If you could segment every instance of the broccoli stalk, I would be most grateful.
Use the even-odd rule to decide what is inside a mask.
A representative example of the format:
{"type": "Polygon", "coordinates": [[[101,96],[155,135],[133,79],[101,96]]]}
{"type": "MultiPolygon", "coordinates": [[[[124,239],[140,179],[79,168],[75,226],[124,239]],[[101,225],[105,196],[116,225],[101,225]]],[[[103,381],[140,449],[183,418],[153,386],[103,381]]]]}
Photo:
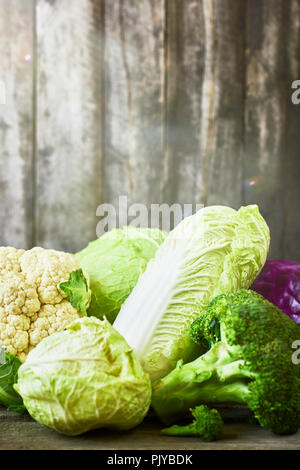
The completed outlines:
{"type": "Polygon", "coordinates": [[[161,433],[165,435],[188,436],[200,436],[203,440],[208,441],[213,441],[219,439],[221,435],[223,426],[223,422],[221,417],[218,411],[214,409],[210,409],[204,405],[200,405],[190,410],[194,418],[194,420],[189,424],[184,426],[174,425],[168,428],[163,429],[161,433]]]}
{"type": "Polygon", "coordinates": [[[184,415],[190,408],[203,403],[234,403],[247,404],[260,424],[278,434],[287,434],[296,432],[300,424],[300,394],[299,365],[293,364],[291,358],[292,352],[291,345],[295,339],[300,339],[300,328],[277,308],[258,294],[251,291],[242,290],[235,293],[219,296],[210,303],[203,315],[194,322],[191,329],[191,335],[194,341],[211,348],[204,354],[189,364],[178,363],[175,369],[165,377],[153,383],[152,407],[164,423],[170,424],[184,415]]]}
{"type": "Polygon", "coordinates": [[[237,353],[225,343],[218,341],[209,351],[192,362],[184,365],[179,361],[175,369],[164,378],[153,383],[153,392],[152,405],[160,418],[165,424],[170,424],[184,415],[190,407],[194,407],[200,403],[222,403],[231,402],[244,404],[248,393],[248,381],[249,383],[248,370],[243,377],[242,363],[237,353]]]}

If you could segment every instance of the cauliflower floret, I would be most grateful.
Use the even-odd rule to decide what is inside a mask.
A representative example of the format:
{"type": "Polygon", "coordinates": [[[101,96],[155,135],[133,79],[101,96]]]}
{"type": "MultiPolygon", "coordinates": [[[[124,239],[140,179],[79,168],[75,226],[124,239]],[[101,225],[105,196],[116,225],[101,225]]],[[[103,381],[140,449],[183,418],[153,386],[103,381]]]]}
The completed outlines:
{"type": "Polygon", "coordinates": [[[39,248],[26,251],[8,247],[0,247],[0,345],[6,348],[8,352],[20,358],[21,362],[25,360],[28,353],[44,338],[55,332],[61,331],[74,320],[81,317],[81,313],[66,300],[66,296],[59,288],[60,283],[69,280],[71,273],[80,268],[76,259],[72,254],[39,248]]]}
{"type": "Polygon", "coordinates": [[[68,301],[64,300],[57,305],[43,305],[40,310],[39,315],[35,321],[31,323],[29,333],[30,341],[30,345],[34,347],[44,338],[58,331],[65,329],[71,322],[79,317],[77,309],[72,306],[68,301]]]}
{"type": "Polygon", "coordinates": [[[3,310],[2,314],[6,315],[11,315],[23,313],[29,317],[34,315],[40,308],[40,304],[35,285],[28,282],[23,273],[10,271],[6,272],[0,271],[0,304],[3,310]]]}
{"type": "Polygon", "coordinates": [[[60,283],[68,280],[71,272],[79,269],[79,265],[74,255],[53,250],[47,250],[37,247],[25,252],[21,257],[20,262],[21,269],[29,281],[37,286],[37,291],[41,304],[50,304],[55,305],[62,301],[66,296],[58,287],[60,283]]]}
{"type": "Polygon", "coordinates": [[[25,252],[25,250],[13,248],[14,247],[0,247],[0,270],[1,274],[2,272],[6,273],[10,271],[19,272],[21,271],[19,259],[25,252]]]}

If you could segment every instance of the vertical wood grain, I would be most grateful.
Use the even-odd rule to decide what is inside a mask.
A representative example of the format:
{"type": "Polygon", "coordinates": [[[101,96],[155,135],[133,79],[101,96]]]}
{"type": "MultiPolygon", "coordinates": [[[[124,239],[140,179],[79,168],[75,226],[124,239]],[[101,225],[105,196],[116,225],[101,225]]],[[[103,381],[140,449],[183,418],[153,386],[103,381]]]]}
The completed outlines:
{"type": "Polygon", "coordinates": [[[285,257],[300,261],[299,181],[300,177],[300,107],[291,103],[291,82],[300,78],[300,0],[81,0],[0,0],[0,48],[1,58],[0,79],[6,86],[6,105],[0,104],[0,243],[26,248],[35,244],[74,252],[96,237],[96,206],[102,202],[117,204],[120,195],[128,195],[128,203],[178,202],[182,203],[227,204],[237,208],[242,204],[258,203],[271,228],[271,257],[285,257]]]}
{"type": "Polygon", "coordinates": [[[168,0],[168,48],[167,141],[167,150],[170,173],[168,180],[174,184],[172,198],[184,202],[198,202],[206,205],[223,204],[239,207],[242,200],[242,191],[241,180],[243,164],[242,158],[244,125],[244,41],[243,32],[245,16],[245,3],[228,0],[221,1],[205,0],[200,1],[190,0],[183,2],[179,0],[168,0]]]}
{"type": "Polygon", "coordinates": [[[244,113],[244,103],[245,61],[244,57],[245,43],[244,37],[245,21],[245,2],[230,0],[219,1],[215,0],[203,0],[205,25],[206,61],[205,77],[201,99],[203,114],[201,129],[201,152],[203,156],[202,171],[203,200],[205,204],[225,204],[238,209],[242,202],[242,191],[240,182],[242,177],[243,163],[244,113]]]}
{"type": "Polygon", "coordinates": [[[0,55],[1,59],[0,80],[5,91],[5,103],[0,104],[0,245],[11,245],[21,248],[27,248],[31,246],[34,221],[33,212],[33,198],[34,194],[33,169],[33,50],[34,15],[33,1],[29,0],[0,0],[0,55]]]}
{"type": "Polygon", "coordinates": [[[295,216],[297,212],[295,200],[299,198],[299,180],[296,176],[299,172],[299,139],[296,128],[299,134],[299,110],[293,109],[291,99],[292,67],[295,74],[299,73],[299,59],[296,55],[299,50],[299,2],[280,0],[253,0],[248,2],[247,53],[247,86],[246,109],[245,164],[245,203],[258,203],[270,227],[271,233],[270,257],[283,257],[289,254],[295,259],[300,256],[296,233],[299,241],[299,225],[295,216]]]}
{"type": "Polygon", "coordinates": [[[90,0],[75,1],[69,0],[38,0],[36,13],[37,23],[37,48],[38,52],[37,69],[37,210],[37,243],[43,246],[71,251],[75,251],[81,248],[90,240],[96,238],[96,206],[101,203],[102,182],[101,177],[102,137],[102,53],[103,33],[101,29],[102,19],[102,1],[90,0]]]}
{"type": "Polygon", "coordinates": [[[284,132],[285,136],[284,149],[282,157],[282,174],[284,225],[282,245],[280,247],[279,255],[288,259],[293,259],[300,262],[300,160],[300,105],[293,104],[291,100],[291,83],[300,78],[300,2],[297,0],[290,0],[286,23],[287,33],[287,42],[286,53],[288,58],[286,87],[287,101],[287,118],[284,132]]]}
{"type": "Polygon", "coordinates": [[[111,2],[106,1],[105,16],[105,146],[104,169],[104,200],[117,205],[120,194],[127,196],[129,203],[143,203],[160,202],[162,198],[163,144],[164,95],[164,0],[142,0],[135,2],[128,0],[116,0],[111,2]]]}
{"type": "Polygon", "coordinates": [[[205,73],[205,26],[203,2],[196,0],[187,0],[184,4],[179,0],[167,0],[166,5],[167,24],[166,67],[166,140],[164,178],[165,182],[164,189],[164,197],[167,203],[178,202],[185,204],[203,203],[202,180],[201,130],[202,114],[201,97],[205,73]]]}

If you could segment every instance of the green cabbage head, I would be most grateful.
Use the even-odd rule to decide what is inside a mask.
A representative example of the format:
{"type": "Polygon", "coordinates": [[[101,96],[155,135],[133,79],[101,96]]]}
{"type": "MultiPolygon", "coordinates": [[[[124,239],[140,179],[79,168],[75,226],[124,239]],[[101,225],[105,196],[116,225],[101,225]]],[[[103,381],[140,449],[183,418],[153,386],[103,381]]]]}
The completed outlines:
{"type": "Polygon", "coordinates": [[[113,324],[123,303],[130,294],[132,290],[135,286],[140,276],[145,270],[149,260],[153,258],[157,250],[166,238],[167,233],[158,229],[138,228],[132,226],[128,226],[121,229],[114,229],[103,235],[98,239],[88,244],[86,248],[75,255],[83,270],[88,273],[89,277],[92,294],[90,306],[88,310],[88,315],[100,318],[104,316],[113,324]]]}
{"type": "Polygon", "coordinates": [[[22,396],[25,406],[32,417],[41,424],[67,435],[79,435],[90,430],[104,427],[115,430],[128,430],[138,425],[144,418],[149,408],[151,399],[151,388],[149,376],[144,372],[138,360],[124,339],[110,324],[106,319],[102,321],[93,317],[84,317],[71,323],[65,331],[51,335],[43,340],[29,354],[25,362],[19,369],[18,381],[14,388],[22,396]]]}

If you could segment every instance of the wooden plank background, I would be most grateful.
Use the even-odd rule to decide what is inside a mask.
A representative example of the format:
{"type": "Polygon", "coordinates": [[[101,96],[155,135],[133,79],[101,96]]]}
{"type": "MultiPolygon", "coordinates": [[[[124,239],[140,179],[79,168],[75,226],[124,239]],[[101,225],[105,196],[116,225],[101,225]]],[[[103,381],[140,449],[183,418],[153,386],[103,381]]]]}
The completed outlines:
{"type": "Polygon", "coordinates": [[[31,246],[34,227],[33,206],[34,202],[34,175],[33,171],[34,163],[34,143],[33,84],[34,78],[32,54],[34,41],[34,16],[33,1],[27,0],[23,2],[19,0],[14,0],[10,2],[0,1],[0,54],[1,58],[0,79],[4,84],[6,103],[0,104],[0,224],[0,244],[8,244],[20,247],[31,246]]]}
{"type": "Polygon", "coordinates": [[[96,237],[96,208],[101,202],[116,204],[120,195],[128,196],[129,203],[174,203],[227,204],[237,208],[243,204],[258,203],[270,226],[272,238],[270,256],[300,260],[300,219],[299,215],[300,185],[300,107],[291,103],[292,81],[300,78],[300,0],[80,0],[0,0],[0,46],[1,60],[0,79],[6,88],[6,103],[0,106],[0,244],[28,248],[36,244],[75,252],[96,237]]]}
{"type": "Polygon", "coordinates": [[[162,427],[160,422],[152,416],[148,416],[141,425],[131,431],[111,431],[104,429],[95,430],[78,437],[65,436],[47,428],[34,421],[28,414],[18,414],[7,410],[0,405],[0,421],[1,425],[0,450],[59,450],[109,450],[113,451],[128,450],[192,450],[234,450],[300,450],[300,430],[296,434],[285,436],[276,435],[256,424],[249,424],[249,417],[243,410],[235,409],[221,410],[222,415],[225,422],[222,439],[214,442],[204,442],[196,436],[163,436],[159,433],[162,427]]]}

